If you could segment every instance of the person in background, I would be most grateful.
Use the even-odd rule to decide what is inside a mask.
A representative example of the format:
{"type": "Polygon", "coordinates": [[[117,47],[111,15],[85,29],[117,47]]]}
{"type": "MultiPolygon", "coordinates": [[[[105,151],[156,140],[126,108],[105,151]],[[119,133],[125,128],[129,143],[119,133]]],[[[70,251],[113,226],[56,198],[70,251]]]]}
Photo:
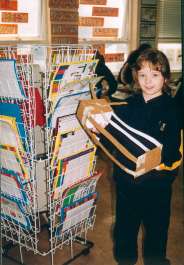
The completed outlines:
{"type": "MultiPolygon", "coordinates": [[[[181,129],[177,106],[171,96],[168,85],[170,78],[170,67],[167,57],[161,51],[149,48],[142,52],[134,63],[131,73],[137,88],[135,93],[126,99],[127,104],[114,107],[115,114],[123,121],[134,128],[153,137],[163,145],[161,156],[161,164],[154,169],[136,178],[114,165],[114,170],[113,174],[116,185],[116,211],[114,231],[114,257],[119,265],[132,265],[136,264],[138,257],[138,233],[141,226],[143,234],[142,243],[142,253],[144,265],[169,265],[170,263],[166,256],[168,233],[170,219],[172,188],[172,184],[178,173],[178,168],[181,162],[182,156],[179,150],[181,142],[181,129]]],[[[118,122],[112,117],[110,121],[105,127],[108,132],[110,132],[122,145],[124,140],[122,133],[115,129],[110,122],[118,122]]],[[[108,144],[104,138],[99,134],[102,143],[108,148],[108,144]]],[[[120,153],[115,154],[118,161],[122,162],[120,153]]],[[[114,152],[111,145],[110,153],[114,152]]]]}
{"type": "Polygon", "coordinates": [[[127,59],[120,70],[119,74],[117,79],[119,83],[123,83],[121,84],[132,86],[134,82],[133,76],[132,73],[132,68],[138,57],[144,50],[151,48],[151,45],[148,43],[143,43],[135,50],[130,53],[127,59]]]}
{"type": "Polygon", "coordinates": [[[182,128],[183,130],[184,128],[184,117],[183,113],[184,97],[184,84],[183,77],[181,77],[177,80],[176,85],[177,86],[179,86],[177,91],[176,92],[175,96],[174,94],[174,99],[180,111],[181,116],[182,128]]]}
{"type": "Polygon", "coordinates": [[[103,97],[107,97],[110,99],[111,99],[111,95],[114,94],[117,88],[117,82],[113,74],[107,66],[106,67],[104,56],[99,53],[101,52],[97,51],[95,59],[98,59],[99,61],[96,67],[95,74],[96,72],[97,76],[103,76],[103,77],[96,85],[96,96],[99,98],[103,97]]]}

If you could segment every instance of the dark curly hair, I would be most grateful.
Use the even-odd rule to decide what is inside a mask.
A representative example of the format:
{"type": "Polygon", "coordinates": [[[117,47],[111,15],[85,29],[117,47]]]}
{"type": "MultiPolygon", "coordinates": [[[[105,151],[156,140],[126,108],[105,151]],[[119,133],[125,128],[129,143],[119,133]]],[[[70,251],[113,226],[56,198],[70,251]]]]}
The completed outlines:
{"type": "Polygon", "coordinates": [[[123,65],[118,75],[118,82],[123,83],[125,86],[126,84],[131,85],[133,82],[132,67],[141,53],[147,49],[151,48],[151,45],[148,43],[142,43],[137,49],[132,51],[128,56],[127,60],[126,61],[123,65]]]}

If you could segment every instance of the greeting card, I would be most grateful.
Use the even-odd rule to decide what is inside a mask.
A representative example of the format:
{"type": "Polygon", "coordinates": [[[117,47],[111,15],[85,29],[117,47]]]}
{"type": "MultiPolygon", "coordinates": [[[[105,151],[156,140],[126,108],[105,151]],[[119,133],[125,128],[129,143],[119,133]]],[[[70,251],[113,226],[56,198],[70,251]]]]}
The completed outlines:
{"type": "Polygon", "coordinates": [[[93,175],[94,166],[95,158],[95,150],[96,149],[92,148],[80,153],[72,156],[62,160],[59,160],[56,167],[53,171],[53,195],[54,199],[57,199],[66,187],[73,185],[73,184],[85,179],[92,175],[93,175]]]}
{"type": "Polygon", "coordinates": [[[97,194],[95,191],[94,193],[89,195],[84,198],[79,200],[72,204],[68,206],[61,208],[61,224],[58,225],[56,229],[56,236],[58,237],[62,236],[62,233],[73,228],[74,227],[79,226],[86,221],[86,222],[91,218],[92,218],[95,213],[95,207],[97,198],[97,194]]]}
{"type": "Polygon", "coordinates": [[[22,84],[18,78],[16,63],[17,62],[13,59],[0,59],[0,86],[1,96],[4,97],[10,98],[25,99],[26,97],[26,96],[23,89],[22,84]]]}
{"type": "Polygon", "coordinates": [[[2,220],[8,221],[17,225],[17,230],[19,226],[23,228],[23,229],[30,230],[32,229],[30,216],[25,213],[23,207],[22,209],[22,205],[17,201],[14,201],[10,199],[5,197],[6,196],[1,196],[1,200],[0,198],[1,204],[1,216],[2,220]]]}

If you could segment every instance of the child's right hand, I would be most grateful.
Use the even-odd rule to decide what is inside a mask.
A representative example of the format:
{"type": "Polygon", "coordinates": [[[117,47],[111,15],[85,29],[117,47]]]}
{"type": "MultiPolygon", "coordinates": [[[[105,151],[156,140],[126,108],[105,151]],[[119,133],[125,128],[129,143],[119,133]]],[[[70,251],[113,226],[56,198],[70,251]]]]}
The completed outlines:
{"type": "Polygon", "coordinates": [[[94,126],[92,129],[91,127],[91,132],[96,134],[100,134],[100,133],[94,126]]]}
{"type": "Polygon", "coordinates": [[[82,123],[85,126],[94,133],[98,134],[100,133],[97,125],[98,125],[103,128],[104,128],[109,124],[112,114],[112,112],[100,113],[95,113],[94,108],[93,106],[88,106],[90,107],[86,107],[83,114],[82,123]],[[95,124],[96,122],[96,126],[95,124]]]}

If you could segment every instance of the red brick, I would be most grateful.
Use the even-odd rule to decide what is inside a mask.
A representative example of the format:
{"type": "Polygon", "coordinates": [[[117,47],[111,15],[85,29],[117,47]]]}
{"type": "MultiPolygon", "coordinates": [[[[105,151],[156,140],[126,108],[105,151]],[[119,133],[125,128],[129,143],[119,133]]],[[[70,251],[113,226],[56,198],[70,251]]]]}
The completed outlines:
{"type": "Polygon", "coordinates": [[[105,55],[104,58],[105,56],[105,61],[108,62],[113,62],[124,61],[124,53],[107,53],[109,54],[105,54],[105,55]]]}
{"type": "Polygon", "coordinates": [[[22,23],[28,23],[28,13],[12,12],[2,12],[2,22],[7,22],[22,23]]]}
{"type": "Polygon", "coordinates": [[[76,36],[78,35],[78,25],[64,24],[52,24],[51,27],[51,32],[53,35],[57,35],[76,36]]]}
{"type": "Polygon", "coordinates": [[[102,7],[93,7],[92,11],[92,15],[95,16],[107,16],[114,17],[118,17],[119,10],[118,8],[102,7]]]}
{"type": "Polygon", "coordinates": [[[105,53],[105,44],[93,44],[93,48],[98,50],[100,53],[100,54],[104,55],[105,53]]]}
{"type": "Polygon", "coordinates": [[[80,4],[93,5],[106,5],[107,4],[107,0],[80,0],[80,4]]]}
{"type": "Polygon", "coordinates": [[[74,22],[78,24],[78,18],[79,20],[78,12],[76,11],[69,11],[62,9],[63,10],[58,10],[54,8],[50,10],[50,18],[52,22],[65,22],[69,21],[70,22],[74,22]]]}
{"type": "Polygon", "coordinates": [[[104,18],[88,17],[79,17],[79,26],[99,26],[99,27],[104,25],[104,18]]]}
{"type": "Polygon", "coordinates": [[[96,37],[118,37],[118,29],[116,28],[94,28],[93,31],[93,36],[96,37]]]}
{"type": "Polygon", "coordinates": [[[17,9],[17,0],[0,0],[0,10],[11,10],[16,11],[17,9]]]}
{"type": "Polygon", "coordinates": [[[17,34],[18,30],[18,25],[16,24],[0,24],[0,34],[17,34]]]}
{"type": "Polygon", "coordinates": [[[61,8],[68,9],[78,9],[79,5],[79,0],[49,0],[49,7],[61,8]]]}
{"type": "Polygon", "coordinates": [[[53,34],[52,39],[52,43],[55,44],[77,44],[78,42],[78,37],[72,37],[70,36],[71,37],[64,36],[66,37],[60,36],[55,37],[53,34]]]}

